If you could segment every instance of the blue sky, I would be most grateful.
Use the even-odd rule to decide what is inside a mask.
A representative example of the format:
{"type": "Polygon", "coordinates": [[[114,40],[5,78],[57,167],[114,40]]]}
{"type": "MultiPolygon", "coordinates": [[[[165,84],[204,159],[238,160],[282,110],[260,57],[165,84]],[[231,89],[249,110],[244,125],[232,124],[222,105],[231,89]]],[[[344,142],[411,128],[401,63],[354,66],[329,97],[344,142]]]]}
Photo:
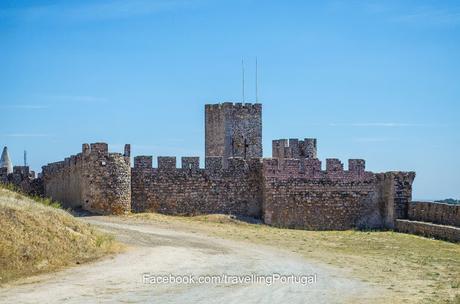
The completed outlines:
{"type": "Polygon", "coordinates": [[[29,163],[36,171],[45,164],[79,152],[83,142],[108,141],[112,150],[121,152],[123,143],[131,143],[133,155],[204,155],[204,104],[226,101],[241,101],[241,58],[246,61],[246,102],[255,101],[254,78],[254,63],[257,55],[259,66],[259,101],[263,103],[263,127],[264,155],[271,156],[271,139],[317,137],[320,159],[336,157],[345,162],[349,158],[365,158],[371,171],[412,170],[417,172],[414,188],[414,199],[460,198],[460,123],[460,3],[455,1],[149,1],[144,0],[114,1],[0,1],[0,144],[8,146],[13,162],[22,164],[23,150],[27,150],[29,163]]]}

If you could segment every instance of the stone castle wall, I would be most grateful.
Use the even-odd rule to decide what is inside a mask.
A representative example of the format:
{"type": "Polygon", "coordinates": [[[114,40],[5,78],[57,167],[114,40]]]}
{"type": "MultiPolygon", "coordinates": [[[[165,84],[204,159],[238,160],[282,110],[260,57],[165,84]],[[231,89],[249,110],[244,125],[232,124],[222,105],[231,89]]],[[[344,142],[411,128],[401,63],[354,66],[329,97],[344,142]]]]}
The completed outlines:
{"type": "Polygon", "coordinates": [[[460,229],[459,227],[444,225],[435,224],[430,222],[426,222],[414,221],[402,219],[398,219],[396,222],[396,230],[400,232],[414,234],[432,238],[441,239],[453,242],[460,242],[460,229]]]}
{"type": "MultiPolygon", "coordinates": [[[[263,163],[264,193],[264,204],[263,209],[265,222],[272,225],[293,228],[303,228],[315,230],[341,230],[355,228],[381,228],[394,225],[395,218],[392,211],[389,216],[387,209],[393,209],[399,195],[393,186],[391,190],[383,182],[385,177],[395,183],[396,176],[392,176],[392,173],[376,174],[365,171],[363,160],[349,160],[349,170],[344,171],[342,163],[336,159],[327,159],[326,164],[326,171],[321,170],[321,162],[317,159],[264,159],[263,163]],[[382,193],[387,193],[393,200],[388,200],[382,193]]],[[[409,173],[406,179],[407,183],[406,187],[412,185],[413,175],[409,173]]],[[[411,197],[407,197],[407,203],[411,197]]]]}
{"type": "Polygon", "coordinates": [[[389,171],[391,172],[380,173],[376,174],[379,194],[381,203],[380,208],[385,227],[393,229],[395,228],[395,221],[398,219],[407,219],[407,214],[408,206],[412,199],[412,184],[415,177],[415,172],[411,172],[389,171]]]}
{"type": "Polygon", "coordinates": [[[130,169],[130,150],[127,144],[124,154],[108,152],[107,144],[98,143],[84,146],[81,153],[43,167],[44,194],[63,203],[64,207],[80,208],[100,214],[116,214],[132,211],[137,212],[152,211],[167,214],[187,215],[217,213],[233,214],[261,218],[268,224],[277,226],[321,230],[336,229],[393,227],[396,218],[406,218],[414,173],[393,172],[377,174],[365,171],[365,161],[358,159],[349,159],[347,171],[338,159],[326,159],[326,170],[322,170],[321,161],[315,158],[291,159],[266,159],[258,158],[246,159],[239,157],[228,158],[226,167],[222,157],[205,157],[205,168],[199,168],[199,157],[182,157],[180,169],[176,167],[176,157],[158,157],[158,168],[152,168],[152,156],[138,156],[134,158],[134,167],[130,169]]]}
{"type": "Polygon", "coordinates": [[[176,168],[176,157],[158,157],[158,168],[152,168],[152,156],[136,156],[134,162],[134,167],[132,171],[132,208],[134,212],[153,211],[168,214],[198,214],[217,213],[236,214],[246,216],[261,217],[262,196],[261,187],[261,164],[260,159],[245,160],[241,158],[228,158],[228,166],[224,169],[222,157],[207,157],[205,161],[205,169],[199,168],[199,157],[182,157],[181,162],[181,168],[176,168]]]}
{"type": "Polygon", "coordinates": [[[82,152],[63,161],[42,167],[46,195],[63,203],[65,207],[80,208],[98,213],[123,213],[131,210],[135,212],[153,211],[168,214],[197,214],[224,213],[263,218],[267,224],[286,227],[316,229],[378,228],[392,226],[396,218],[404,218],[407,203],[410,199],[412,177],[403,177],[404,173],[394,173],[376,174],[365,171],[364,160],[349,160],[349,170],[344,170],[342,163],[336,159],[326,159],[326,170],[321,170],[321,162],[316,158],[294,159],[267,159],[255,158],[248,160],[238,157],[228,159],[226,168],[222,157],[206,157],[205,168],[199,168],[199,157],[182,157],[180,169],[176,167],[176,157],[158,157],[158,168],[152,168],[152,156],[136,156],[134,162],[134,167],[130,170],[128,145],[124,154],[108,153],[107,144],[98,143],[90,145],[84,144],[82,152]]]}
{"type": "Polygon", "coordinates": [[[199,157],[182,157],[180,169],[176,167],[176,157],[158,157],[158,168],[152,168],[152,156],[138,156],[134,158],[134,168],[130,164],[130,145],[125,145],[124,153],[109,153],[106,143],[83,144],[81,152],[62,161],[44,166],[42,176],[36,179],[28,167],[14,167],[13,173],[8,173],[6,168],[0,168],[0,182],[12,184],[29,194],[48,196],[60,202],[67,208],[81,208],[95,213],[106,214],[152,211],[167,214],[187,215],[221,213],[260,218],[267,224],[282,227],[322,230],[340,230],[356,228],[372,229],[387,228],[412,233],[458,241],[460,225],[460,206],[412,201],[412,184],[415,177],[415,172],[396,172],[374,173],[365,170],[365,161],[361,159],[349,159],[347,171],[339,159],[326,159],[325,171],[317,157],[317,140],[313,138],[297,139],[279,139],[272,142],[272,159],[262,159],[262,104],[225,103],[205,105],[205,168],[199,168],[199,157]]]}
{"type": "Polygon", "coordinates": [[[453,205],[440,203],[428,202],[413,202],[408,205],[408,219],[415,221],[431,222],[437,224],[455,226],[460,227],[460,205],[453,205]]]}
{"type": "MultiPolygon", "coordinates": [[[[321,161],[315,158],[291,159],[267,159],[255,158],[247,160],[239,157],[229,158],[225,167],[222,157],[206,157],[205,168],[199,168],[199,157],[182,157],[180,168],[176,168],[176,157],[158,157],[158,168],[153,168],[151,156],[135,156],[134,167],[130,168],[130,145],[125,146],[125,153],[109,153],[106,143],[89,144],[84,144],[81,152],[62,161],[44,166],[41,179],[24,178],[30,175],[28,168],[16,167],[14,173],[8,175],[8,179],[18,184],[31,185],[31,181],[43,181],[43,194],[61,202],[64,207],[79,208],[102,214],[118,214],[132,211],[136,212],[153,211],[168,214],[198,214],[223,213],[262,218],[266,224],[284,227],[320,230],[360,228],[393,228],[397,219],[415,218],[416,211],[423,214],[425,210],[410,204],[414,172],[390,172],[377,174],[365,171],[365,161],[358,159],[349,159],[347,171],[338,159],[326,159],[326,170],[321,169],[321,161]]],[[[4,175],[0,169],[0,177],[4,180],[4,175]]],[[[439,214],[433,208],[432,214],[439,214]]]]}
{"type": "Polygon", "coordinates": [[[90,145],[83,143],[82,153],[67,158],[63,161],[49,164],[43,167],[44,194],[56,200],[60,201],[64,207],[73,208],[82,208],[89,211],[102,214],[118,214],[129,212],[131,208],[131,174],[129,157],[126,153],[129,149],[129,145],[125,148],[125,154],[118,153],[109,153],[107,144],[103,143],[95,143],[90,145]]]}
{"type": "Polygon", "coordinates": [[[0,168],[0,183],[12,185],[20,191],[28,195],[37,196],[44,196],[43,181],[41,178],[36,178],[34,171],[30,171],[30,168],[27,166],[13,166],[13,172],[8,174],[7,168],[0,168]]]}
{"type": "MultiPolygon", "coordinates": [[[[176,157],[158,157],[158,168],[152,168],[152,156],[139,156],[134,158],[134,168],[130,167],[130,146],[126,144],[124,153],[109,153],[106,143],[83,144],[81,153],[43,167],[42,179],[43,183],[42,193],[63,203],[64,207],[79,208],[102,214],[118,214],[132,211],[136,212],[153,211],[168,214],[196,214],[223,213],[262,218],[265,223],[276,226],[319,230],[361,228],[394,228],[398,220],[411,218],[434,219],[441,223],[453,221],[450,217],[439,217],[439,207],[423,207],[410,205],[414,172],[403,172],[374,173],[365,171],[365,161],[360,159],[348,160],[348,171],[339,159],[326,159],[326,169],[322,169],[321,162],[317,157],[317,142],[315,138],[274,140],[272,145],[273,159],[262,159],[262,104],[227,103],[205,105],[205,168],[199,168],[199,157],[182,157],[180,169],[176,167],[176,157]]],[[[13,181],[26,187],[30,182],[24,169],[17,168],[14,174],[4,175],[0,169],[0,180],[13,181]]]]}
{"type": "Polygon", "coordinates": [[[136,212],[153,211],[168,214],[190,214],[226,213],[263,218],[264,222],[271,225],[294,228],[304,228],[318,230],[393,227],[399,212],[389,211],[397,208],[398,204],[407,203],[411,200],[405,193],[411,193],[411,185],[414,177],[413,173],[392,173],[376,174],[365,171],[365,160],[349,159],[349,170],[345,171],[341,162],[336,159],[327,159],[326,170],[321,170],[321,162],[317,159],[255,159],[230,158],[225,169],[221,157],[207,157],[204,169],[199,168],[199,157],[183,157],[181,168],[176,168],[176,157],[158,157],[158,168],[152,168],[152,156],[137,156],[132,171],[132,210],[136,212]]]}

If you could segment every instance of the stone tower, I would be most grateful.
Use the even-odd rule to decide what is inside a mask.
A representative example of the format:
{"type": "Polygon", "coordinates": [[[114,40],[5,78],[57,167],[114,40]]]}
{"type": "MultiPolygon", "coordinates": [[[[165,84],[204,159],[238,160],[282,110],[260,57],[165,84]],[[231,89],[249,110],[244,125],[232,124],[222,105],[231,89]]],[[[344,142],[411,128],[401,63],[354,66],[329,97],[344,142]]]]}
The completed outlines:
{"type": "Polygon", "coordinates": [[[257,157],[262,157],[262,105],[258,103],[254,104],[247,104],[226,102],[219,104],[209,104],[205,105],[205,153],[206,157],[213,156],[221,156],[224,160],[226,166],[228,157],[242,157],[246,159],[257,157]]]}
{"type": "Polygon", "coordinates": [[[7,172],[8,174],[13,173],[13,166],[9,156],[7,147],[5,146],[2,153],[0,160],[0,168],[7,168],[7,172]]]}

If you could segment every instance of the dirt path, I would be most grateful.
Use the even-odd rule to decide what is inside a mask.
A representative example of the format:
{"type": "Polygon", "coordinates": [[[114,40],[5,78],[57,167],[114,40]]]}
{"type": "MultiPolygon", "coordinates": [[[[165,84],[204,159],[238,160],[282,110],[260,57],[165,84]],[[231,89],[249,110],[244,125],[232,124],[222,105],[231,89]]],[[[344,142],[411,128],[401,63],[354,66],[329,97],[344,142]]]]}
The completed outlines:
{"type": "Polygon", "coordinates": [[[381,291],[358,280],[348,277],[346,272],[324,265],[313,264],[293,254],[271,248],[209,237],[199,234],[158,227],[154,225],[105,217],[89,217],[85,220],[115,234],[119,240],[128,244],[130,248],[125,252],[116,256],[93,263],[71,268],[57,273],[38,276],[18,282],[11,286],[0,289],[0,303],[110,303],[114,302],[129,303],[313,303],[373,302],[381,291]],[[241,284],[224,283],[216,284],[148,284],[143,281],[143,273],[170,275],[193,275],[195,280],[205,275],[249,275],[253,274],[264,275],[279,274],[316,275],[316,282],[305,285],[298,283],[283,283],[277,282],[270,286],[263,283],[241,284]]]}

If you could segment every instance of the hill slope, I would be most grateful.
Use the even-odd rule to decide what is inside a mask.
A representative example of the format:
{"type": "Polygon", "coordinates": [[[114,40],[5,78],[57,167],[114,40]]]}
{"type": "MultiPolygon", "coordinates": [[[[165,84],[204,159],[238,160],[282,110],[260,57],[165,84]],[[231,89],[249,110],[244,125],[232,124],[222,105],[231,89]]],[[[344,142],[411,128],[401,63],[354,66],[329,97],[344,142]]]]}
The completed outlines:
{"type": "Polygon", "coordinates": [[[78,264],[98,258],[108,253],[113,252],[119,249],[111,236],[98,231],[89,225],[75,218],[67,212],[52,206],[48,206],[17,193],[0,187],[0,284],[21,277],[54,270],[67,266],[78,264]]]}

